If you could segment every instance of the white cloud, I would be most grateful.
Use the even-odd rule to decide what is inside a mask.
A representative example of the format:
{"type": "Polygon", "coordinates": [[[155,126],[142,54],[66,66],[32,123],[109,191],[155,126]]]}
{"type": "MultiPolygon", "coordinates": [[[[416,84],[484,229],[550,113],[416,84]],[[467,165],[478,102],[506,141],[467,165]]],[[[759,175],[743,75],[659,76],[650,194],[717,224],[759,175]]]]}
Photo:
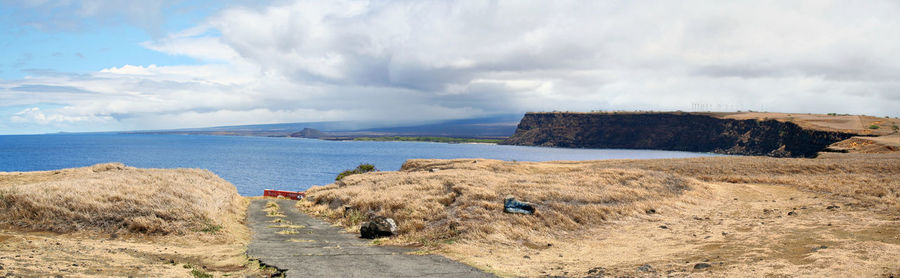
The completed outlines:
{"type": "Polygon", "coordinates": [[[47,115],[37,107],[33,107],[31,108],[27,108],[17,113],[10,117],[10,122],[15,123],[35,124],[44,125],[52,124],[56,125],[63,124],[68,124],[82,122],[96,122],[111,121],[112,119],[108,117],[98,117],[93,115],[79,116],[70,116],[59,114],[53,114],[47,115]]]}
{"type": "Polygon", "coordinates": [[[900,56],[895,55],[900,44],[895,35],[900,33],[900,4],[878,0],[853,3],[842,1],[677,1],[281,1],[266,7],[229,7],[199,25],[143,43],[143,47],[168,54],[190,56],[206,64],[174,66],[122,65],[86,75],[40,76],[0,84],[0,101],[14,105],[61,103],[54,116],[110,120],[134,128],[157,128],[328,120],[426,120],[545,110],[637,109],[688,110],[693,103],[721,104],[725,107],[773,111],[855,113],[899,116],[895,109],[900,103],[900,56]],[[42,92],[15,91],[11,88],[46,89],[42,92]]]}

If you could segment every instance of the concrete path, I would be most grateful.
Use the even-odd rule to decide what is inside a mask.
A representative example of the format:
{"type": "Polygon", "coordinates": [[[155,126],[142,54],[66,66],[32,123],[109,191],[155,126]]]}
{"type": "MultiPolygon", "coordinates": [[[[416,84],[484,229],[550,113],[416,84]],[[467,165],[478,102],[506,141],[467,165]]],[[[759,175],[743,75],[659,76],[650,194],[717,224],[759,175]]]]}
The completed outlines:
{"type": "Polygon", "coordinates": [[[406,255],[415,249],[372,246],[369,240],[358,238],[358,235],[346,233],[341,228],[332,226],[326,222],[315,219],[298,211],[293,200],[252,200],[248,212],[248,222],[253,233],[251,242],[247,252],[250,257],[259,259],[263,263],[284,270],[287,277],[494,277],[494,276],[438,255],[406,255]],[[265,210],[269,201],[277,202],[281,216],[273,216],[265,210]]]}

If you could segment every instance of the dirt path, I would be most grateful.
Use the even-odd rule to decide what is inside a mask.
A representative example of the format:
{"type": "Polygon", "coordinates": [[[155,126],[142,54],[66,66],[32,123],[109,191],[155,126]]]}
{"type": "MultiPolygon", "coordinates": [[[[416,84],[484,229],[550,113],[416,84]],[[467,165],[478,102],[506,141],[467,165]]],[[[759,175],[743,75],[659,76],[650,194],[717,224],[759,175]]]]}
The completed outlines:
{"type": "Polygon", "coordinates": [[[284,270],[287,277],[494,277],[476,269],[437,255],[408,255],[415,249],[381,247],[371,245],[369,240],[361,239],[338,228],[299,212],[295,207],[295,200],[253,200],[248,210],[248,222],[253,234],[247,253],[251,257],[259,259],[263,263],[284,270]]]}

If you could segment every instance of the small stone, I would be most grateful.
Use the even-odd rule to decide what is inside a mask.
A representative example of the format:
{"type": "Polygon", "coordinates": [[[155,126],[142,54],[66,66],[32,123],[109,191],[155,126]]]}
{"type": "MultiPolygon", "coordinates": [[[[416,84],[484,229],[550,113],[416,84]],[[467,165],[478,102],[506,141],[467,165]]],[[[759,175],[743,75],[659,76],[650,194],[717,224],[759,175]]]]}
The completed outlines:
{"type": "Polygon", "coordinates": [[[646,264],[637,268],[638,271],[643,272],[652,272],[653,270],[652,266],[650,264],[646,264]]]}
{"type": "Polygon", "coordinates": [[[80,266],[79,265],[75,263],[74,263],[70,266],[76,267],[80,266]]]}
{"type": "Polygon", "coordinates": [[[527,255],[523,256],[524,259],[531,259],[531,257],[527,255]]]}
{"type": "Polygon", "coordinates": [[[815,252],[823,249],[827,249],[828,247],[826,245],[822,245],[822,246],[812,248],[812,252],[815,252]]]}
{"type": "Polygon", "coordinates": [[[664,229],[670,229],[665,225],[660,225],[659,228],[664,229]]]}
{"type": "Polygon", "coordinates": [[[649,209],[644,212],[647,214],[655,214],[657,211],[654,209],[649,209]]]}
{"type": "Polygon", "coordinates": [[[799,214],[798,212],[792,211],[790,213],[789,211],[787,215],[790,216],[795,216],[799,214]]]}
{"type": "Polygon", "coordinates": [[[726,236],[729,234],[726,232],[722,232],[722,234],[721,232],[722,236],[726,236]]]}
{"type": "Polygon", "coordinates": [[[601,276],[605,273],[606,269],[602,267],[596,267],[591,269],[586,273],[589,274],[601,276]]]}
{"type": "Polygon", "coordinates": [[[840,206],[834,205],[830,205],[825,208],[831,210],[840,208],[840,206]]]}
{"type": "Polygon", "coordinates": [[[703,269],[711,267],[711,265],[707,263],[696,263],[693,268],[696,269],[703,269]]]}

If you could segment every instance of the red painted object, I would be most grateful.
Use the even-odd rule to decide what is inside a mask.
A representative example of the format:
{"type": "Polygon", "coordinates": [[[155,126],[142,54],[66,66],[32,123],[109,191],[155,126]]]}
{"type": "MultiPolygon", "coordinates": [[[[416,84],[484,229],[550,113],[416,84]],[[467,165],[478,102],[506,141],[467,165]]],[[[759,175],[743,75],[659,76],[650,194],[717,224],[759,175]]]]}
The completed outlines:
{"type": "Polygon", "coordinates": [[[299,200],[305,197],[305,192],[284,191],[278,190],[265,189],[264,192],[264,196],[267,197],[285,197],[294,200],[299,200]]]}

